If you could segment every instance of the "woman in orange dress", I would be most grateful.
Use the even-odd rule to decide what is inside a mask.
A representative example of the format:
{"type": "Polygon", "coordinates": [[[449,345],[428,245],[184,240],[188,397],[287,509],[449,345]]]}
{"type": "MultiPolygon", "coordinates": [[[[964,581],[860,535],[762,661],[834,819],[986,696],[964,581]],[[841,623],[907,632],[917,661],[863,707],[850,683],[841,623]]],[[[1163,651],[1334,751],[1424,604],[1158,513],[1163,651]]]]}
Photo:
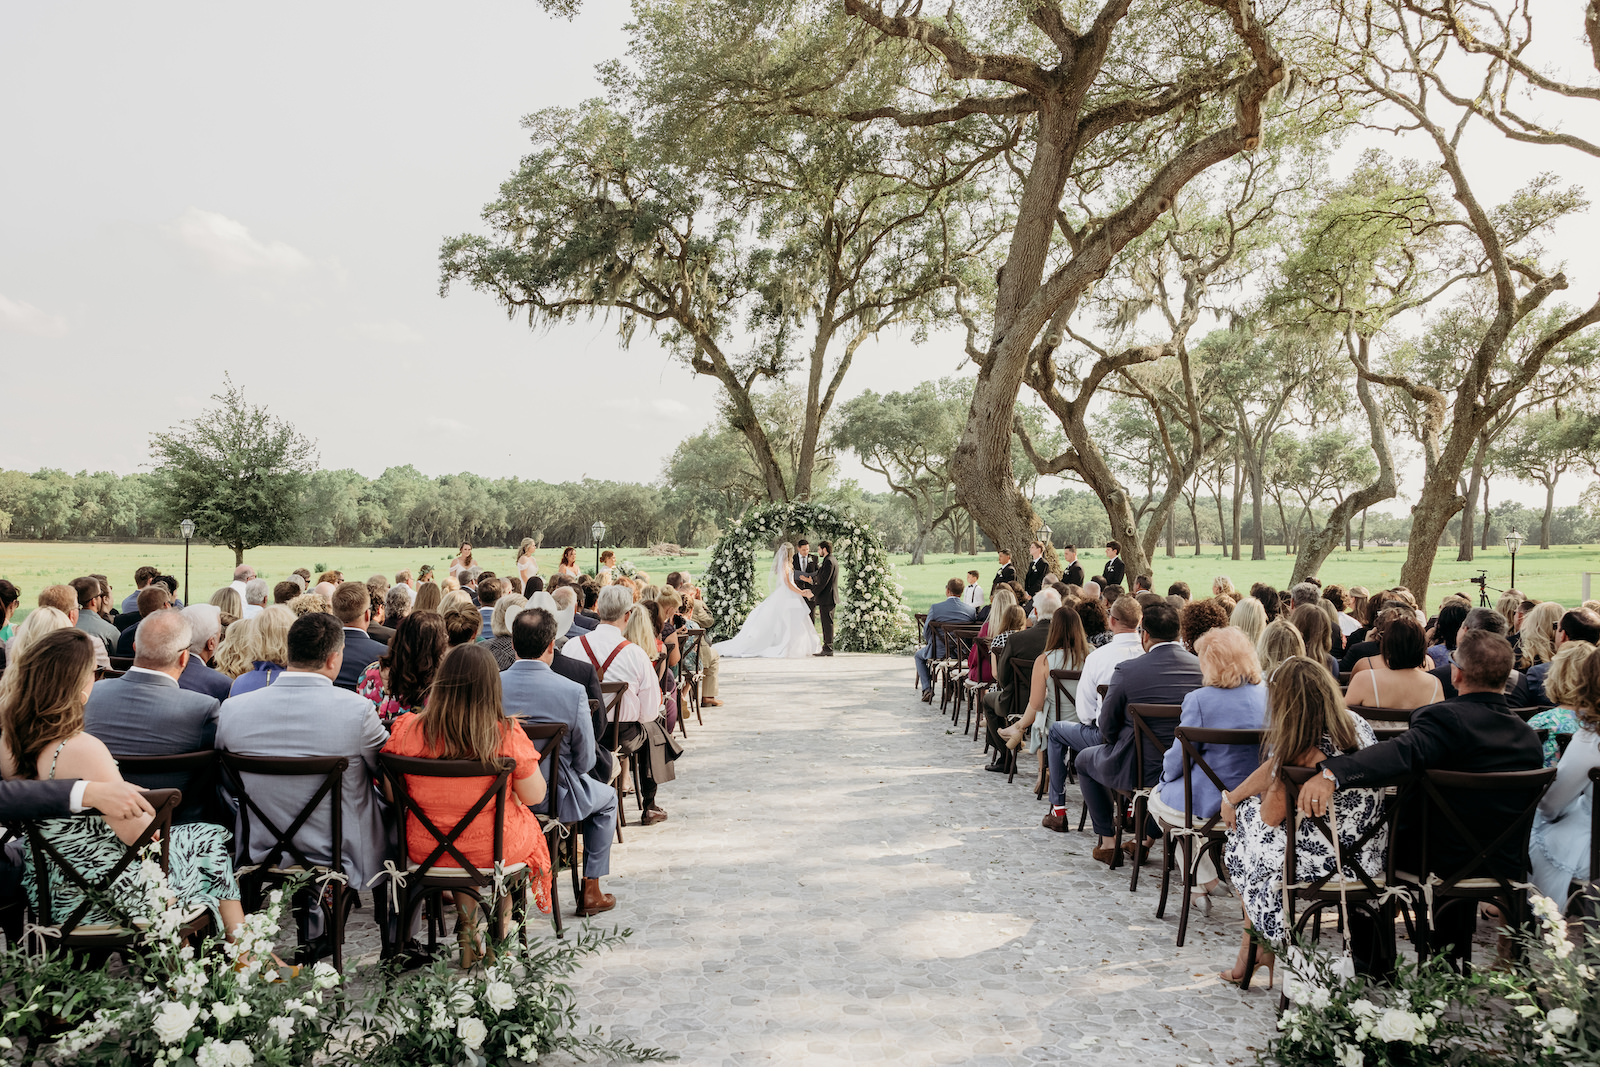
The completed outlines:
{"type": "MultiPolygon", "coordinates": [[[[402,756],[450,760],[473,759],[491,767],[498,758],[511,758],[516,762],[504,818],[503,857],[506,865],[527,863],[538,909],[550,912],[551,864],[543,830],[529,807],[543,803],[547,788],[538,767],[539,754],[516,720],[503,716],[500,678],[493,655],[474,642],[451,649],[437,670],[422,710],[395,718],[384,752],[402,756]]],[[[408,775],[406,784],[413,803],[444,833],[454,827],[490,784],[490,778],[433,778],[408,775]]],[[[494,813],[491,802],[457,838],[457,847],[475,867],[492,868],[494,813]]],[[[412,815],[407,830],[408,858],[415,863],[426,859],[438,842],[412,815]]],[[[469,928],[476,910],[464,893],[456,901],[469,928]]],[[[437,862],[442,866],[460,866],[447,851],[437,862]]]]}

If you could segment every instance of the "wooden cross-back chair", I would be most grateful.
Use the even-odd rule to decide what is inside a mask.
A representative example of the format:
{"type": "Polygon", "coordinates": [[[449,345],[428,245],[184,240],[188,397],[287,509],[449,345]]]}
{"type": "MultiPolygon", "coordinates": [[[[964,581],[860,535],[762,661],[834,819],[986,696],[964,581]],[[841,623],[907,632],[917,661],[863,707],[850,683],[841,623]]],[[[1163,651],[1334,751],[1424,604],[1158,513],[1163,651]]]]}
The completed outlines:
{"type": "MultiPolygon", "coordinates": [[[[1437,953],[1441,946],[1433,944],[1433,915],[1447,907],[1476,907],[1481,903],[1494,903],[1514,930],[1526,924],[1529,912],[1527,891],[1518,884],[1528,881],[1528,842],[1538,803],[1557,774],[1555,767],[1524,771],[1476,773],[1426,769],[1419,778],[1422,812],[1418,830],[1417,871],[1398,871],[1397,878],[1411,883],[1419,904],[1416,940],[1419,956],[1426,958],[1437,953]],[[1506,822],[1487,844],[1482,843],[1495,826],[1469,825],[1454,808],[1443,790],[1480,796],[1485,793],[1520,793],[1525,798],[1518,813],[1506,822]],[[1449,837],[1465,844],[1474,857],[1453,870],[1439,870],[1430,852],[1436,837],[1449,837]],[[1509,867],[1495,864],[1498,852],[1513,858],[1509,867]]],[[[1470,962],[1470,944],[1455,947],[1463,962],[1470,962]]]]}
{"type": "Polygon", "coordinates": [[[575,902],[580,916],[582,912],[582,873],[577,858],[575,825],[562,823],[559,816],[563,779],[561,755],[567,728],[565,723],[547,723],[518,719],[521,728],[540,755],[539,772],[545,781],[546,797],[544,802],[532,809],[541,824],[552,866],[551,895],[552,921],[557,938],[565,937],[559,900],[560,866],[564,860],[569,863],[575,902]]]}
{"type": "Polygon", "coordinates": [[[1163,861],[1160,893],[1155,915],[1159,919],[1164,917],[1176,852],[1181,849],[1180,892],[1182,896],[1176,940],[1176,947],[1184,946],[1191,904],[1191,892],[1195,885],[1198,862],[1210,851],[1217,871],[1224,870],[1222,855],[1228,832],[1222,824],[1220,812],[1198,822],[1194,814],[1193,773],[1197,769],[1222,793],[1230,788],[1206,760],[1202,746],[1247,745],[1259,752],[1264,732],[1259,729],[1214,729],[1180,726],[1174,732],[1174,743],[1179,745],[1184,797],[1184,823],[1179,829],[1167,828],[1163,834],[1163,861]]]}
{"type": "MultiPolygon", "coordinates": [[[[179,789],[145,791],[155,815],[133,843],[122,843],[118,860],[99,872],[84,872],[55,845],[36,820],[19,821],[36,875],[36,897],[30,903],[34,916],[34,933],[42,950],[59,949],[87,954],[91,960],[101,960],[141,943],[148,925],[143,915],[136,914],[132,902],[144,900],[143,894],[117,884],[125,873],[138,868],[146,846],[156,845],[160,870],[169,872],[171,817],[183,798],[179,789]],[[55,902],[56,882],[76,889],[83,897],[74,908],[64,913],[55,902]],[[95,911],[110,913],[111,921],[84,922],[95,911]]],[[[191,943],[212,925],[210,911],[202,906],[185,917],[180,935],[191,943]]],[[[91,809],[73,818],[98,819],[103,816],[91,809]]]]}
{"type": "Polygon", "coordinates": [[[705,673],[704,669],[702,651],[707,635],[703,628],[687,627],[680,631],[679,690],[680,707],[679,712],[680,720],[687,718],[686,700],[691,702],[698,725],[703,725],[702,708],[702,691],[705,673]]]}
{"type": "MultiPolygon", "coordinates": [[[[984,637],[975,637],[971,647],[977,658],[977,662],[986,666],[991,680],[985,681],[969,672],[963,684],[967,718],[963,730],[964,736],[970,728],[975,714],[981,703],[984,694],[995,688],[991,654],[991,639],[984,637]]],[[[962,701],[958,700],[952,715],[952,727],[961,714],[962,701]]],[[[981,670],[977,673],[981,675],[985,672],[981,670]]]]}
{"type": "MultiPolygon", "coordinates": [[[[1074,719],[1077,719],[1075,694],[1067,688],[1067,683],[1081,680],[1081,670],[1051,669],[1050,674],[1050,681],[1055,693],[1056,721],[1061,721],[1063,708],[1071,709],[1074,719]]],[[[1077,785],[1077,779],[1075,761],[1077,751],[1069,747],[1067,751],[1066,779],[1069,784],[1077,785]]],[[[1087,805],[1085,801],[1081,807],[1078,831],[1082,832],[1087,816],[1087,805]]],[[[1043,793],[1040,789],[1036,794],[1036,799],[1042,797],[1043,793]]]]}
{"type": "Polygon", "coordinates": [[[938,678],[940,685],[940,707],[942,712],[953,699],[956,705],[956,714],[959,714],[960,690],[967,677],[967,666],[973,642],[977,637],[980,627],[962,623],[946,623],[938,628],[944,639],[940,647],[943,654],[938,661],[938,678]]]}
{"type": "Polygon", "coordinates": [[[492,929],[499,899],[510,894],[515,927],[525,937],[520,920],[525,911],[525,895],[530,883],[530,871],[525,862],[504,863],[505,814],[514,760],[502,757],[489,767],[477,760],[444,760],[379,753],[380,770],[393,793],[400,830],[400,855],[408,860],[404,879],[399,889],[398,929],[407,931],[419,907],[428,906],[428,949],[436,949],[442,926],[442,897],[445,892],[468,895],[485,907],[492,929]],[[444,831],[412,799],[406,777],[489,780],[489,784],[450,829],[444,831]],[[474,864],[459,848],[459,838],[493,802],[492,860],[487,869],[474,864]],[[425,835],[426,857],[418,863],[409,862],[412,817],[425,835]],[[459,867],[441,863],[449,855],[459,867]]]}
{"type": "Polygon", "coordinates": [[[1181,705],[1149,704],[1132,703],[1127,706],[1127,715],[1133,727],[1134,782],[1132,791],[1111,791],[1125,799],[1117,804],[1115,821],[1113,867],[1122,861],[1122,836],[1131,820],[1135,845],[1129,891],[1136,891],[1142,856],[1144,829],[1148,821],[1148,793],[1155,783],[1145,782],[1145,745],[1152,745],[1163,754],[1172,742],[1171,737],[1181,716],[1181,705]]]}
{"type": "Polygon", "coordinates": [[[216,750],[206,750],[168,755],[113,755],[125,780],[146,789],[177,788],[183,791],[184,799],[174,817],[177,822],[207,820],[226,825],[216,800],[218,756],[216,750]]]}
{"type": "Polygon", "coordinates": [[[244,909],[249,913],[260,909],[267,888],[310,879],[312,886],[299,889],[296,916],[302,962],[312,962],[307,957],[312,947],[307,911],[311,906],[322,910],[334,967],[342,972],[344,935],[349,913],[359,901],[358,889],[347,884],[343,860],[343,776],[349,765],[348,757],[251,757],[229,752],[218,752],[222,788],[235,798],[238,806],[238,827],[235,842],[235,861],[242,865],[238,877],[244,909]],[[307,799],[283,829],[251,795],[244,779],[246,774],[269,778],[297,778],[318,780],[307,799]],[[325,802],[329,806],[331,857],[326,864],[311,860],[298,840],[299,833],[325,802]],[[271,839],[261,860],[253,863],[252,827],[256,821],[271,839]]]}
{"type": "MultiPolygon", "coordinates": [[[[622,695],[627,691],[628,682],[601,682],[605,722],[603,735],[613,760],[615,786],[618,799],[618,831],[626,824],[623,800],[625,779],[631,774],[637,804],[642,814],[644,809],[642,795],[642,772],[638,764],[639,748],[627,753],[621,747],[621,735],[620,707],[622,695]]],[[[648,747],[647,737],[643,747],[648,747]]],[[[649,758],[646,752],[644,758],[649,758]]]]}

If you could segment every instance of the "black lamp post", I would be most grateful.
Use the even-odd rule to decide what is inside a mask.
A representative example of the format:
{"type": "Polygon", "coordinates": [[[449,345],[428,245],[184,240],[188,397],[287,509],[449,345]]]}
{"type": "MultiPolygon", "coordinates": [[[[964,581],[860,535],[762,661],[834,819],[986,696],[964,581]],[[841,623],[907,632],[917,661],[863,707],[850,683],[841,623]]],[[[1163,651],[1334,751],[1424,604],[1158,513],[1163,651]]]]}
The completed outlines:
{"type": "Polygon", "coordinates": [[[1510,553],[1511,559],[1511,571],[1510,586],[1513,590],[1516,586],[1515,569],[1515,562],[1518,549],[1526,538],[1513,527],[1512,531],[1505,536],[1505,543],[1510,553]]]}
{"type": "Polygon", "coordinates": [[[190,519],[186,518],[180,522],[180,529],[185,541],[184,593],[184,601],[186,605],[190,602],[188,585],[189,579],[189,553],[190,541],[195,531],[195,523],[190,519]]]}
{"type": "Polygon", "coordinates": [[[596,520],[591,527],[591,533],[595,549],[596,557],[596,575],[598,576],[600,565],[599,561],[600,547],[601,543],[606,531],[606,527],[603,521],[596,520]]]}

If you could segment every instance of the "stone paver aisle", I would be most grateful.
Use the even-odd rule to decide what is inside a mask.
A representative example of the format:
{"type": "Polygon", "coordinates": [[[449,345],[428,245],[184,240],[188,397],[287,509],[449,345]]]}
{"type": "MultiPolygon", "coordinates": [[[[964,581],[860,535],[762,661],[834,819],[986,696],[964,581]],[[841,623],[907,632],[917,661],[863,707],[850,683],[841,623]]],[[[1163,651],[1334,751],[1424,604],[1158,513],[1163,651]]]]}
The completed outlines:
{"type": "Polygon", "coordinates": [[[660,791],[670,821],[652,828],[628,827],[606,884],[621,902],[610,918],[635,931],[627,945],[590,961],[575,981],[583,1021],[677,1053],[685,1064],[809,1063],[1002,1064],[1076,1062],[1166,1064],[1252,1063],[1272,1024],[1276,993],[1238,991],[1213,977],[1231,959],[1241,925],[1233,898],[1220,899],[1212,917],[1193,916],[1187,948],[1174,950],[1175,911],[1164,921],[1153,918],[1160,866],[1147,865],[1138,894],[1127,894],[1127,868],[1112,872],[1090,860],[1091,834],[1052,834],[1037,826],[1044,809],[1020,774],[1015,784],[982,770],[981,748],[917,699],[906,657],[840,656],[830,660],[724,662],[722,708],[708,709],[705,727],[692,725],[678,781],[660,791]]]}

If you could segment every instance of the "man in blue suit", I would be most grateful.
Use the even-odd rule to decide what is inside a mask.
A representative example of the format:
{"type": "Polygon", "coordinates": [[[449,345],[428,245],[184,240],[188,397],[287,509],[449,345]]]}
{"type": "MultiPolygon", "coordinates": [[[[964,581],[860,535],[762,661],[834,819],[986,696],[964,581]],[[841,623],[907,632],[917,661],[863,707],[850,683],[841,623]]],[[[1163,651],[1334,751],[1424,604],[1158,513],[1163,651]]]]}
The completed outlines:
{"type": "Polygon", "coordinates": [[[946,586],[947,596],[945,600],[935,603],[930,607],[923,636],[925,644],[914,653],[918,679],[924,703],[931,703],[933,695],[932,680],[926,663],[929,658],[939,659],[944,653],[943,647],[936,647],[932,629],[933,625],[954,622],[973,622],[975,615],[975,608],[962,599],[964,584],[960,578],[951,578],[946,586]]]}
{"type": "Polygon", "coordinates": [[[541,608],[529,608],[516,615],[510,633],[517,660],[501,674],[504,714],[534,722],[563,724],[567,727],[560,753],[562,780],[557,816],[565,823],[582,825],[584,862],[584,891],[578,906],[578,915],[595,915],[615,908],[615,896],[601,892],[599,879],[609,873],[609,857],[617,819],[617,794],[613,788],[588,776],[596,761],[597,747],[585,688],[556,674],[551,668],[558,621],[553,614],[541,608]]]}

